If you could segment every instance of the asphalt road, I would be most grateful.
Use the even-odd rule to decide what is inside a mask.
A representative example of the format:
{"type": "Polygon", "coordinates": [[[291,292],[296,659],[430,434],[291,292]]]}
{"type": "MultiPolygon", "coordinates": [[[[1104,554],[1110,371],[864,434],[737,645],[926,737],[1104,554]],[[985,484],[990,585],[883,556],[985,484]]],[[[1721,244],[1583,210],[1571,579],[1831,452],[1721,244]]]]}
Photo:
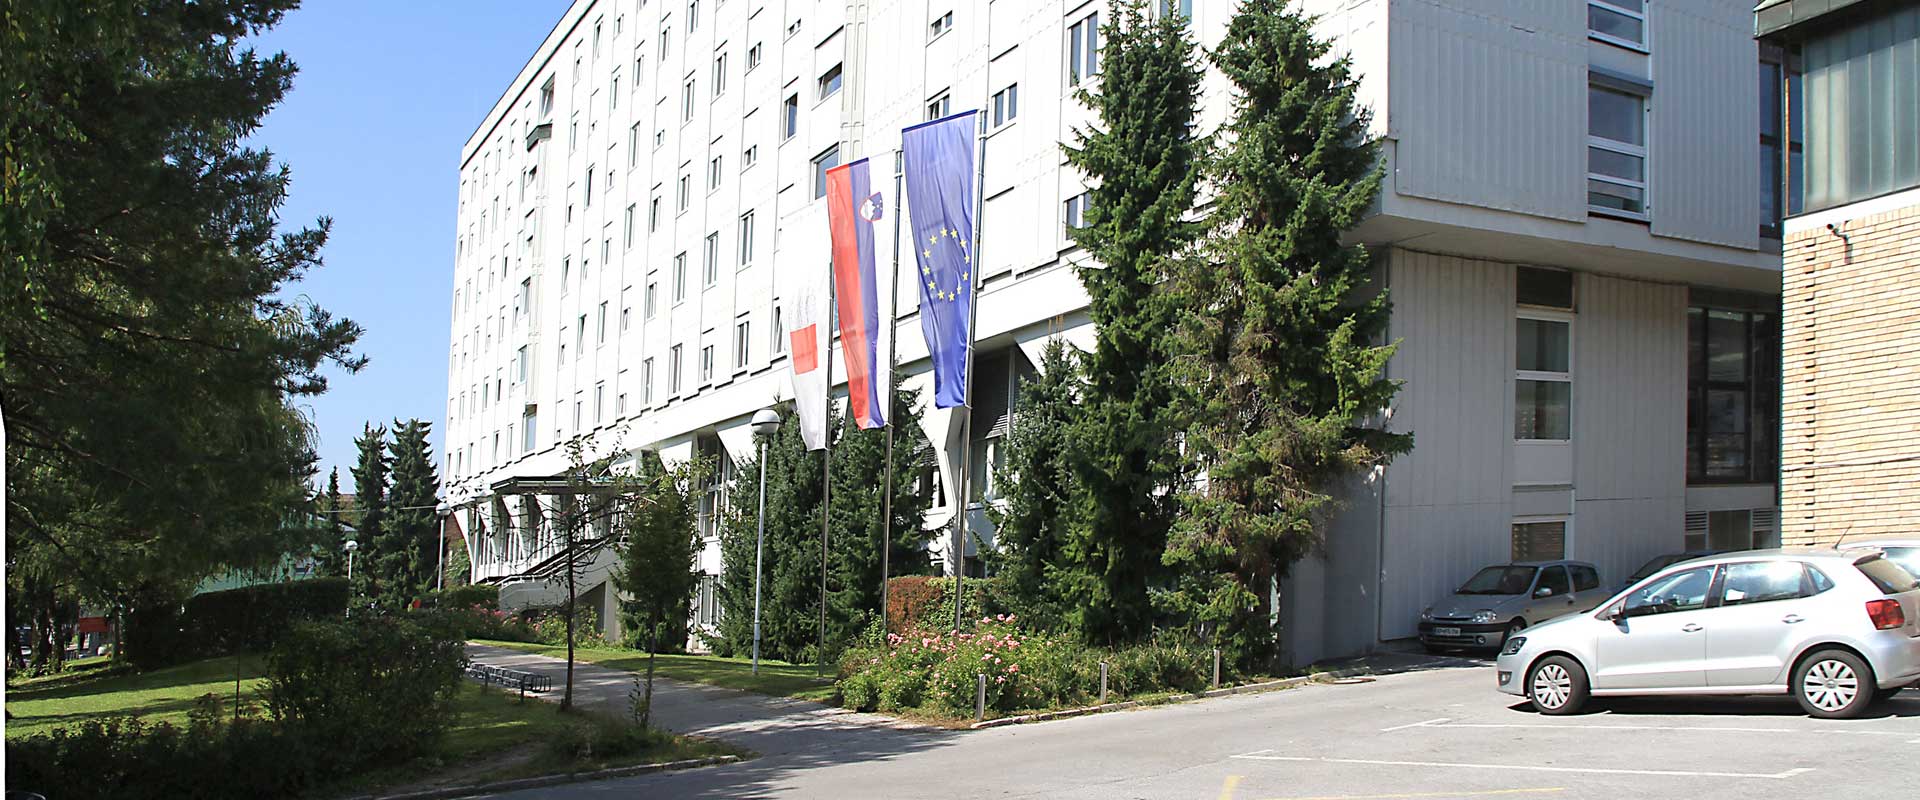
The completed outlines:
{"type": "Polygon", "coordinates": [[[815,746],[725,766],[501,795],[510,798],[733,798],[760,797],[877,798],[1038,797],[1052,798],[1215,798],[1241,800],[1385,800],[1404,798],[1744,798],[1912,798],[1920,781],[1920,692],[1911,691],[1855,721],[1809,719],[1786,697],[1694,700],[1600,700],[1591,712],[1575,717],[1545,718],[1493,690],[1491,666],[1457,662],[1350,685],[1317,685],[1291,690],[972,732],[872,730],[835,735],[825,731],[815,746]]]}

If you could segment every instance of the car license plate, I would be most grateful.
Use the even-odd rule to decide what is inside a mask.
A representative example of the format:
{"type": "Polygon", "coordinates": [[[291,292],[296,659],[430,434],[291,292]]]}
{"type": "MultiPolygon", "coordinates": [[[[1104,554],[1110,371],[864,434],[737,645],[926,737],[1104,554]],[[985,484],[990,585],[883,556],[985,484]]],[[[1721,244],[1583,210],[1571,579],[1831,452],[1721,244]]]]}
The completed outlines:
{"type": "Polygon", "coordinates": [[[1456,637],[1461,635],[1461,629],[1456,627],[1435,627],[1432,631],[1433,635],[1445,637],[1456,637]]]}

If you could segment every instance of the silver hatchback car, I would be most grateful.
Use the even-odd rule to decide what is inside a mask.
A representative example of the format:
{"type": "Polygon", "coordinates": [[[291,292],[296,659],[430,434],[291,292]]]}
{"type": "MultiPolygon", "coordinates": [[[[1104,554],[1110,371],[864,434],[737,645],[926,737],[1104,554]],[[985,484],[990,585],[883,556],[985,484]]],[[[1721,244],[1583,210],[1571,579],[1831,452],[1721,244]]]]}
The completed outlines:
{"type": "Polygon", "coordinates": [[[1590,611],[1609,596],[1594,565],[1578,560],[1518,562],[1484,567],[1449,596],[1424,609],[1417,627],[1420,642],[1429,652],[1449,648],[1501,648],[1508,638],[1532,625],[1564,615],[1590,611]]]}
{"type": "Polygon", "coordinates": [[[1600,605],[1599,610],[1538,625],[1510,638],[1497,660],[1497,689],[1529,698],[1536,709],[1547,714],[1573,714],[1590,696],[1791,694],[1812,716],[1834,718],[1857,716],[1875,701],[1920,681],[1920,580],[1875,550],[1773,550],[1730,553],[1673,564],[1600,605]]]}

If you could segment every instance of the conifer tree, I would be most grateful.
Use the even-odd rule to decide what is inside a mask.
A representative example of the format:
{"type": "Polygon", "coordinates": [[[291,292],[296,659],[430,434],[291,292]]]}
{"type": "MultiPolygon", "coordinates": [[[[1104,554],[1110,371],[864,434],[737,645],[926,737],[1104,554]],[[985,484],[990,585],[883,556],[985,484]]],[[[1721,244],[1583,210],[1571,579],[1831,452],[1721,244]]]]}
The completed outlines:
{"type": "Polygon", "coordinates": [[[317,570],[321,576],[331,577],[344,575],[345,570],[344,535],[345,523],[342,517],[343,497],[340,490],[338,468],[334,467],[330,472],[327,487],[316,503],[320,517],[319,521],[324,532],[316,552],[317,570]]]}
{"type": "Polygon", "coordinates": [[[1019,404],[1006,447],[1006,470],[1017,478],[1007,483],[1002,494],[1005,510],[990,510],[996,530],[993,565],[1015,607],[1032,626],[1054,630],[1066,617],[1061,586],[1074,566],[1063,559],[1076,504],[1085,501],[1069,460],[1074,450],[1074,424],[1079,415],[1078,398],[1082,386],[1075,358],[1058,338],[1044,348],[1039,374],[1021,386],[1019,404]]]}
{"type": "Polygon", "coordinates": [[[1085,376],[1084,404],[1071,436],[1079,490],[1086,494],[1085,513],[1064,553],[1074,566],[1060,576],[1075,627],[1090,641],[1113,642],[1144,635],[1152,624],[1148,587],[1157,577],[1173,508],[1166,489],[1176,482],[1178,470],[1171,414],[1172,382],[1166,368],[1170,319],[1157,287],[1200,235],[1201,227],[1191,219],[1204,144],[1194,131],[1202,72],[1186,17],[1178,14],[1145,15],[1141,2],[1118,3],[1103,27],[1097,88],[1083,87],[1078,96],[1098,114],[1098,121],[1065,150],[1069,162],[1088,176],[1091,185],[1084,226],[1071,233],[1099,265],[1080,270],[1096,332],[1095,347],[1080,360],[1085,376]]]}
{"type": "Polygon", "coordinates": [[[408,553],[388,532],[386,496],[389,484],[389,463],[386,451],[388,430],[383,426],[374,426],[369,423],[365,427],[363,435],[355,440],[359,459],[350,471],[355,481],[358,528],[356,534],[359,550],[354,557],[354,592],[356,596],[374,598],[396,589],[396,583],[402,576],[408,553]]]}
{"type": "Polygon", "coordinates": [[[649,655],[637,716],[642,727],[649,725],[656,657],[664,646],[677,646],[676,638],[683,639],[699,574],[695,571],[697,547],[697,477],[707,466],[695,463],[667,469],[656,454],[645,453],[635,485],[638,495],[627,502],[625,521],[627,540],[614,581],[621,594],[620,605],[625,629],[645,647],[649,655]]]}
{"type": "MultiPolygon", "coordinates": [[[[848,417],[843,420],[841,439],[835,443],[831,524],[828,629],[828,642],[837,646],[853,641],[879,613],[881,600],[881,560],[878,548],[882,539],[883,483],[886,456],[885,429],[859,430],[848,417]]],[[[920,425],[919,392],[897,386],[887,424],[896,426],[892,494],[888,571],[891,576],[926,574],[931,571],[926,545],[933,532],[924,531],[923,522],[931,499],[917,487],[916,475],[921,467],[934,463],[933,451],[920,425]]]]}
{"type": "Polygon", "coordinates": [[[1411,436],[1387,433],[1373,421],[1398,390],[1382,373],[1394,347],[1378,342],[1390,310],[1383,291],[1370,293],[1368,256],[1361,247],[1342,245],[1341,234],[1358,222],[1379,189],[1377,144],[1368,137],[1368,113],[1354,103],[1357,84],[1345,59],[1330,59],[1328,44],[1313,38],[1310,20],[1278,0],[1246,0],[1212,58],[1235,88],[1233,111],[1208,177],[1217,192],[1204,259],[1185,264],[1172,281],[1181,307],[1178,366],[1187,414],[1190,451],[1207,474],[1204,486],[1181,495],[1182,513],[1170,537],[1166,560],[1180,578],[1169,606],[1220,643],[1245,667],[1271,662],[1270,594],[1274,581],[1318,542],[1341,481],[1411,448],[1411,436]]]}
{"type": "Polygon", "coordinates": [[[432,423],[416,419],[401,422],[396,420],[393,439],[389,446],[392,469],[392,485],[388,496],[389,513],[385,522],[393,540],[406,553],[406,560],[398,576],[402,603],[434,587],[439,560],[439,523],[436,508],[438,502],[439,482],[431,453],[429,437],[432,423]]]}

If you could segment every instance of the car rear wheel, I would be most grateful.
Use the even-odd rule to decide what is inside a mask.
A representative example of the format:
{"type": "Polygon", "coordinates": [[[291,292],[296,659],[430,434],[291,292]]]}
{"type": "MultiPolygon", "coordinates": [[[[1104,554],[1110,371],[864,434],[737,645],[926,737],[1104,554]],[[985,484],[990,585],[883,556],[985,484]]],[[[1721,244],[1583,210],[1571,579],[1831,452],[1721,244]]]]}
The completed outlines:
{"type": "Polygon", "coordinates": [[[1532,668],[1527,679],[1527,695],[1538,712],[1549,715],[1564,715],[1576,713],[1585,703],[1589,694],[1588,678],[1583,668],[1571,658],[1557,655],[1544,658],[1532,668]]]}
{"type": "Polygon", "coordinates": [[[1819,651],[1804,659],[1795,671],[1792,687],[1795,698],[1808,714],[1817,718],[1851,718],[1859,715],[1875,700],[1876,691],[1870,667],[1860,658],[1849,652],[1831,649],[1819,651]]]}

